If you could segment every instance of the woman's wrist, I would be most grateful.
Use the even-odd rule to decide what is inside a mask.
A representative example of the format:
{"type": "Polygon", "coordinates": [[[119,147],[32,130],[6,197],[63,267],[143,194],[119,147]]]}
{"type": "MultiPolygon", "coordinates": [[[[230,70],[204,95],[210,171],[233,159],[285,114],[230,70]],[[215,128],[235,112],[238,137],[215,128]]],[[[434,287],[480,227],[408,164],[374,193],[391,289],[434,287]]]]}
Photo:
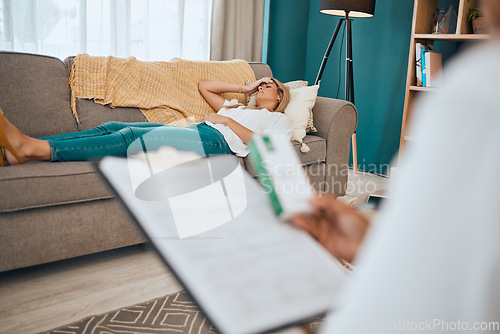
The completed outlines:
{"type": "Polygon", "coordinates": [[[221,116],[223,117],[221,123],[222,124],[229,127],[230,125],[230,121],[231,123],[232,119],[226,116],[221,116]]]}
{"type": "Polygon", "coordinates": [[[249,87],[250,86],[244,85],[240,85],[241,89],[240,93],[249,94],[251,94],[252,93],[249,87]]]}

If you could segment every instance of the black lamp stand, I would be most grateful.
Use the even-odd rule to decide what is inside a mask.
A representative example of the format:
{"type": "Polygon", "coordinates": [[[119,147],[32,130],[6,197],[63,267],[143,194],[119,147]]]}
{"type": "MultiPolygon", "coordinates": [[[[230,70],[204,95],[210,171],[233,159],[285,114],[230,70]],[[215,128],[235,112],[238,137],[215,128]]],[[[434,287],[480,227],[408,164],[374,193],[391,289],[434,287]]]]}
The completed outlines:
{"type": "MultiPolygon", "coordinates": [[[[352,19],[349,18],[349,12],[345,11],[345,16],[339,19],[326,51],[315,81],[315,85],[319,84],[330,53],[339,31],[344,21],[346,25],[346,58],[345,81],[345,100],[354,104],[354,88],[353,71],[352,48],[352,32],[351,27],[352,19]]],[[[356,130],[352,136],[353,160],[353,167],[354,173],[358,173],[357,158],[357,153],[356,130]]]]}

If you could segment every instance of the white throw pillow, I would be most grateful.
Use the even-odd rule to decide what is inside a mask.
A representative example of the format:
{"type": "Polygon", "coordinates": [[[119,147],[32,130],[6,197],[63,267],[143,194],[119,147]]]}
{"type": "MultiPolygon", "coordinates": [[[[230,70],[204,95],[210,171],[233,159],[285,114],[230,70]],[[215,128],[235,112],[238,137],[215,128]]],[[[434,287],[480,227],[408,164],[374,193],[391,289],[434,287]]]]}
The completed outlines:
{"type": "MultiPolygon", "coordinates": [[[[308,82],[307,81],[297,80],[298,81],[293,81],[285,83],[283,84],[286,86],[291,90],[294,89],[306,87],[308,86],[308,82]]],[[[308,122],[306,126],[306,133],[310,133],[319,131],[315,128],[315,127],[313,123],[313,117],[312,106],[309,110],[309,113],[308,122]]]]}
{"type": "MultiPolygon", "coordinates": [[[[310,111],[313,107],[315,103],[319,86],[315,85],[316,86],[302,87],[303,88],[290,89],[290,101],[284,112],[284,114],[288,116],[292,124],[293,129],[292,140],[302,143],[302,139],[306,136],[306,128],[308,124],[310,111]]],[[[301,150],[304,153],[310,150],[304,143],[301,150]]]]}

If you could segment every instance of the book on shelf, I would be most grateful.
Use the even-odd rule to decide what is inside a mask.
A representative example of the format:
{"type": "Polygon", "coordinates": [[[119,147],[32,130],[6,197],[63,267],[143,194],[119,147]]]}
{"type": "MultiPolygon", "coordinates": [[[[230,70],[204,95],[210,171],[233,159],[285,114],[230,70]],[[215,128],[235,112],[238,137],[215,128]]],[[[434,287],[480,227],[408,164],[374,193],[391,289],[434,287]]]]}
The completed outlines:
{"type": "Polygon", "coordinates": [[[416,72],[417,86],[421,87],[425,87],[426,85],[426,78],[424,70],[425,62],[425,58],[423,55],[427,52],[432,51],[436,50],[435,49],[434,45],[425,43],[416,43],[416,72]]]}
{"type": "Polygon", "coordinates": [[[426,87],[439,87],[441,83],[442,63],[442,54],[435,52],[425,52],[425,69],[426,83],[426,87]]]}

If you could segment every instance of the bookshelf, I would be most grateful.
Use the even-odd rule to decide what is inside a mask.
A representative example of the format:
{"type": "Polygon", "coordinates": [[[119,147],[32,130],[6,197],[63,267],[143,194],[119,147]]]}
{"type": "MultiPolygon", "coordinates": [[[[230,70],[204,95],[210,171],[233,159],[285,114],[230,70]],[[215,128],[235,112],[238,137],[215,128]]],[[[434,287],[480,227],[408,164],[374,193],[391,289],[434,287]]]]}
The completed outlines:
{"type": "Polygon", "coordinates": [[[435,41],[478,41],[490,38],[488,34],[473,34],[471,25],[468,19],[469,9],[478,6],[478,0],[459,0],[458,4],[456,33],[452,34],[432,34],[435,10],[438,8],[438,0],[414,0],[411,40],[409,52],[408,65],[403,116],[399,152],[399,157],[403,151],[405,143],[411,139],[406,135],[407,126],[411,118],[413,103],[417,96],[431,92],[435,92],[439,90],[438,88],[426,87],[418,87],[416,83],[416,59],[415,52],[416,42],[431,43],[435,41]]]}

